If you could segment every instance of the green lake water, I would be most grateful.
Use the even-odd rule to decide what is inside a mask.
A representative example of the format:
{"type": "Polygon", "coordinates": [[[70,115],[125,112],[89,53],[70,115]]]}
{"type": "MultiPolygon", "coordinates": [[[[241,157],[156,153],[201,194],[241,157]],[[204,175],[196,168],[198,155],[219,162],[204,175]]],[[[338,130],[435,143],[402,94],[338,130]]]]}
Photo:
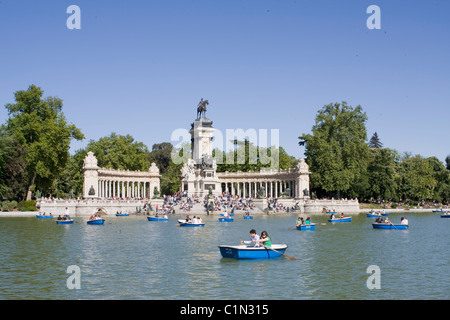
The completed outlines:
{"type": "Polygon", "coordinates": [[[376,230],[371,227],[374,219],[362,214],[352,216],[352,222],[330,224],[325,215],[311,216],[313,222],[319,223],[314,231],[298,231],[294,227],[297,215],[255,216],[253,220],[246,220],[239,216],[234,216],[234,222],[218,222],[218,216],[204,216],[205,227],[187,228],[175,225],[182,216],[169,216],[169,222],[148,222],[145,216],[107,217],[104,225],[86,225],[87,218],[76,217],[73,225],[57,225],[54,219],[37,219],[33,217],[5,217],[0,219],[0,299],[116,299],[187,300],[258,299],[279,300],[310,299],[450,299],[450,255],[446,248],[450,240],[450,219],[443,219],[436,213],[395,213],[389,216],[393,223],[400,223],[400,217],[406,215],[410,225],[409,230],[376,230]],[[285,257],[269,260],[236,260],[222,257],[217,246],[223,244],[237,245],[241,239],[248,240],[252,227],[260,234],[263,230],[268,231],[273,243],[287,243],[287,254],[298,259],[294,261],[285,257]],[[72,274],[66,271],[72,265],[79,267],[81,289],[68,289],[67,280],[72,274]],[[373,274],[367,272],[368,266],[379,266],[380,289],[368,289],[367,280],[373,274]]]}

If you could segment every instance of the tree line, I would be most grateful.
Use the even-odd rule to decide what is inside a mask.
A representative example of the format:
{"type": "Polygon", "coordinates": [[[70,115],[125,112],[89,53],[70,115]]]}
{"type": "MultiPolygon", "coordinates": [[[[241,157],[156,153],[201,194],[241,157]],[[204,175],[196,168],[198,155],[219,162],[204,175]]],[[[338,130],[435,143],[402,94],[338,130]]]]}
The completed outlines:
{"type": "MultiPolygon", "coordinates": [[[[67,121],[63,112],[63,101],[56,97],[43,97],[44,92],[38,86],[32,85],[26,90],[20,90],[14,93],[15,103],[7,103],[8,119],[0,127],[0,200],[29,200],[37,195],[76,198],[82,195],[83,175],[81,169],[87,152],[93,151],[100,167],[115,169],[147,171],[153,161],[161,171],[161,194],[172,194],[179,191],[181,164],[173,163],[172,158],[174,153],[185,158],[190,158],[190,146],[176,148],[169,142],[156,143],[149,149],[144,143],[136,141],[129,135],[119,135],[114,132],[97,140],[90,140],[86,147],[69,154],[70,141],[84,139],[84,135],[79,128],[67,121]]],[[[318,111],[312,133],[300,135],[300,145],[305,147],[305,156],[311,172],[311,195],[318,197],[357,197],[361,200],[432,200],[443,202],[450,198],[450,155],[446,160],[447,167],[435,157],[426,158],[408,153],[401,154],[395,150],[384,148],[376,132],[368,142],[366,127],[367,116],[360,106],[353,108],[344,102],[329,104],[318,111]]],[[[234,149],[229,151],[213,150],[213,156],[224,161],[218,161],[217,171],[258,171],[264,168],[293,168],[298,160],[289,154],[281,147],[270,146],[266,148],[255,146],[247,140],[241,141],[233,140],[234,149]],[[231,164],[225,159],[235,159],[231,164]]]]}
{"type": "Polygon", "coordinates": [[[328,104],[318,111],[310,134],[303,134],[298,137],[300,146],[305,146],[305,156],[311,172],[311,188],[317,197],[344,197],[357,198],[363,201],[393,201],[397,202],[414,201],[434,201],[447,203],[450,198],[450,156],[446,156],[446,166],[436,157],[424,157],[406,152],[402,154],[394,149],[384,148],[376,131],[367,142],[367,134],[366,123],[368,119],[361,106],[351,107],[345,102],[328,104]]]}

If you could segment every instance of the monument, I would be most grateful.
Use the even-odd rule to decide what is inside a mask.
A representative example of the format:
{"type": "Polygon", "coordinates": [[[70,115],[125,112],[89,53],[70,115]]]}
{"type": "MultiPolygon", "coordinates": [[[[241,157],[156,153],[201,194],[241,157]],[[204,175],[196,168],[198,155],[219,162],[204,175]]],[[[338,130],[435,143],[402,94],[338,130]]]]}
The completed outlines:
{"type": "Polygon", "coordinates": [[[206,117],[206,106],[210,103],[202,98],[197,107],[197,117],[191,125],[190,133],[191,139],[192,157],[183,166],[181,170],[181,191],[186,193],[190,196],[195,196],[203,197],[210,194],[210,189],[214,196],[218,195],[222,193],[220,181],[216,173],[217,165],[215,160],[212,155],[212,144],[213,134],[215,130],[212,125],[214,123],[206,117]]]}

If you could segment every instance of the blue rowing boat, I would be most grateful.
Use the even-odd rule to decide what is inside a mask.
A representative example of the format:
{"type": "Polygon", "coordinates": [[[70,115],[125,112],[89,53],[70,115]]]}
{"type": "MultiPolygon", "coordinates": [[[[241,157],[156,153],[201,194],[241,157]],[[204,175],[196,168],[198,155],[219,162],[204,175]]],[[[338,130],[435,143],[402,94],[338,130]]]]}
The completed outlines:
{"type": "Polygon", "coordinates": [[[350,217],[345,217],[343,218],[338,218],[332,219],[328,219],[328,222],[333,222],[331,223],[338,222],[351,222],[352,218],[350,217]]]}
{"type": "Polygon", "coordinates": [[[103,225],[105,220],[103,219],[92,219],[94,220],[89,220],[88,219],[87,224],[94,225],[103,225]]]}
{"type": "Polygon", "coordinates": [[[122,214],[117,213],[116,216],[119,217],[125,216],[129,216],[129,214],[125,214],[121,213],[122,214]]]}
{"type": "Polygon", "coordinates": [[[36,215],[36,218],[41,219],[51,219],[54,217],[51,215],[36,215]]]}
{"type": "Polygon", "coordinates": [[[253,216],[244,216],[244,219],[253,219],[253,216]]]}
{"type": "Polygon", "coordinates": [[[219,218],[219,220],[218,218],[219,222],[232,222],[235,220],[232,218],[219,218]]]}
{"type": "MultiPolygon", "coordinates": [[[[380,215],[376,214],[367,213],[367,214],[366,216],[370,218],[375,218],[380,217],[378,216],[380,215]]],[[[381,214],[381,216],[389,216],[389,215],[388,213],[385,213],[381,214]]]]}
{"type": "Polygon", "coordinates": [[[149,220],[147,221],[168,221],[168,218],[163,218],[150,216],[146,218],[149,220]]]}
{"type": "Polygon", "coordinates": [[[439,216],[441,216],[441,218],[450,218],[450,214],[444,214],[439,216]]]}
{"type": "Polygon", "coordinates": [[[179,219],[178,221],[181,228],[182,227],[203,227],[206,225],[203,223],[197,223],[187,222],[184,220],[179,219]]]}
{"type": "Polygon", "coordinates": [[[288,245],[284,244],[274,244],[270,247],[260,247],[241,245],[235,246],[223,245],[219,245],[219,247],[222,257],[226,258],[243,259],[271,259],[280,257],[285,251],[288,245]]]}
{"type": "Polygon", "coordinates": [[[68,219],[70,220],[57,220],[56,223],[59,224],[64,225],[69,224],[73,224],[74,220],[72,219],[68,219]]]}
{"type": "Polygon", "coordinates": [[[391,229],[404,230],[408,229],[408,225],[404,225],[400,224],[401,225],[395,225],[388,223],[373,223],[372,225],[374,229],[385,229],[389,230],[391,229]]]}
{"type": "Polygon", "coordinates": [[[314,231],[315,229],[315,224],[311,224],[307,225],[300,225],[296,226],[296,229],[299,230],[303,231],[308,230],[314,231]]]}
{"type": "Polygon", "coordinates": [[[432,210],[433,213],[444,213],[444,211],[442,210],[432,210]]]}

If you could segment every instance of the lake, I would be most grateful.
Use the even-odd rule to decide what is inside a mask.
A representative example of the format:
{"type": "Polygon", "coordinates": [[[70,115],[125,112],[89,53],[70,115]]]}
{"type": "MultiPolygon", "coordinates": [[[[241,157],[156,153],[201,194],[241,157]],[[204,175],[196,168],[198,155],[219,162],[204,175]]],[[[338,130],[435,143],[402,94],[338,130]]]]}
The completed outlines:
{"type": "Polygon", "coordinates": [[[315,231],[299,231],[293,228],[298,215],[255,215],[253,220],[246,220],[240,215],[234,217],[234,222],[218,222],[218,216],[204,216],[205,227],[187,228],[176,225],[181,215],[170,216],[168,222],[148,222],[145,216],[107,217],[104,225],[86,225],[87,218],[77,216],[73,225],[57,225],[54,219],[37,219],[33,217],[4,217],[0,219],[0,299],[79,299],[186,300],[263,299],[270,300],[323,299],[450,299],[449,254],[445,247],[450,241],[450,219],[443,219],[436,213],[392,213],[389,218],[394,223],[400,223],[400,216],[408,216],[409,230],[374,230],[371,224],[374,220],[361,213],[354,215],[351,223],[328,223],[326,215],[311,216],[312,221],[318,223],[315,231]],[[285,257],[269,260],[238,260],[222,258],[217,245],[225,244],[238,245],[240,240],[248,240],[253,227],[259,235],[265,229],[274,243],[287,243],[287,254],[298,259],[294,261],[285,257]],[[80,289],[68,289],[67,280],[73,273],[67,273],[68,266],[78,266],[80,273],[80,289]],[[366,282],[372,275],[369,266],[378,267],[380,289],[369,289],[366,282]]]}

